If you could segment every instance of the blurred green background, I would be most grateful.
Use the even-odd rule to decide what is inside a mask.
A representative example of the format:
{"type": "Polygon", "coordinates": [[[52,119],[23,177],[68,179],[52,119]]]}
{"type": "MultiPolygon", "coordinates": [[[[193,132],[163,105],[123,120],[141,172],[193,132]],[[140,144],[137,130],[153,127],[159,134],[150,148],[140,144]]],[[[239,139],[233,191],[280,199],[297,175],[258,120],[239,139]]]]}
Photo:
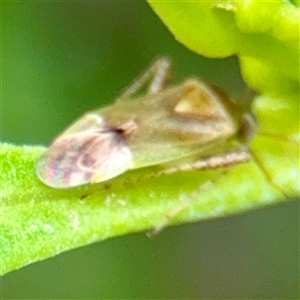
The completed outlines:
{"type": "MultiPolygon", "coordinates": [[[[244,99],[245,87],[239,73],[237,60],[233,58],[219,60],[205,59],[191,52],[178,43],[144,1],[118,2],[70,2],[2,2],[2,141],[23,145],[48,144],[60,131],[85,112],[109,103],[143,70],[157,57],[168,54],[175,62],[173,82],[179,82],[190,76],[196,76],[223,87],[233,98],[244,99]]],[[[64,253],[54,258],[36,263],[6,275],[1,280],[2,299],[62,299],[141,298],[256,299],[299,299],[299,202],[292,202],[229,218],[170,228],[152,239],[147,238],[144,233],[116,238],[64,253]]]]}

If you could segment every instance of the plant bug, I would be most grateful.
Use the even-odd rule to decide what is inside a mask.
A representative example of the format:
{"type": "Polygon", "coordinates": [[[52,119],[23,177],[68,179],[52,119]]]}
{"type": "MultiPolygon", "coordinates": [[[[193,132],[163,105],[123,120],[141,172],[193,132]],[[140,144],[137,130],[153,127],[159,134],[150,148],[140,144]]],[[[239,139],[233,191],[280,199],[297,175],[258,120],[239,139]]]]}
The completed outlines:
{"type": "Polygon", "coordinates": [[[241,163],[251,159],[245,140],[251,135],[251,129],[245,116],[224,92],[217,88],[208,85],[196,79],[188,79],[180,85],[173,87],[167,87],[170,70],[170,61],[166,58],[162,58],[153,63],[111,106],[87,113],[56,138],[52,144],[41,157],[36,166],[36,172],[39,179],[47,185],[56,188],[68,188],[90,183],[96,183],[106,181],[123,173],[128,170],[155,165],[160,167],[159,174],[165,174],[183,170],[195,169],[214,168],[241,163]],[[143,89],[147,89],[145,95],[140,95],[143,89]]]}

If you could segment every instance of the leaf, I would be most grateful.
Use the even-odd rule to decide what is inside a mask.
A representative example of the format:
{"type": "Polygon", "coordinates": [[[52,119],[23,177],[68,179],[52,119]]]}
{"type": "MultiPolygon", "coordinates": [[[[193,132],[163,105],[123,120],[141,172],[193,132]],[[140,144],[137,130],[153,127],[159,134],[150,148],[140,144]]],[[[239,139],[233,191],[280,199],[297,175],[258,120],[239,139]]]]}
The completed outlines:
{"type": "Polygon", "coordinates": [[[171,2],[148,0],[148,2],[154,10],[165,23],[178,40],[191,50],[207,57],[221,58],[236,54],[242,61],[242,71],[248,84],[257,90],[264,93],[271,93],[274,85],[270,86],[267,79],[273,71],[278,82],[289,82],[293,86],[299,86],[299,37],[300,9],[289,2],[283,1],[264,2],[258,1],[181,1],[171,2]],[[261,65],[259,72],[255,72],[257,67],[252,65],[254,60],[261,65]],[[253,70],[251,76],[247,76],[249,69],[253,70]]]}
{"type": "MultiPolygon", "coordinates": [[[[178,207],[180,203],[191,204],[170,222],[181,223],[224,216],[275,203],[289,200],[272,186],[262,170],[254,161],[236,166],[224,176],[223,170],[215,170],[183,172],[151,179],[151,168],[129,172],[113,180],[104,183],[63,190],[50,188],[39,182],[34,172],[34,167],[37,159],[44,149],[40,147],[24,147],[2,144],[1,149],[2,168],[1,173],[2,190],[1,221],[1,258],[2,274],[67,250],[111,237],[153,228],[161,223],[170,210],[178,207]],[[199,188],[205,181],[221,177],[217,183],[212,183],[210,188],[199,192],[199,188]],[[195,190],[197,195],[195,199],[190,197],[195,190]]],[[[293,154],[298,151],[297,143],[282,143],[267,137],[259,137],[255,142],[257,148],[267,149],[271,139],[274,151],[271,156],[261,151],[258,155],[265,163],[274,179],[291,197],[297,195],[299,188],[297,181],[297,161],[293,161],[292,156],[284,160],[279,166],[276,162],[282,157],[282,150],[293,154]],[[294,174],[294,176],[279,176],[275,174],[294,174]]]]}

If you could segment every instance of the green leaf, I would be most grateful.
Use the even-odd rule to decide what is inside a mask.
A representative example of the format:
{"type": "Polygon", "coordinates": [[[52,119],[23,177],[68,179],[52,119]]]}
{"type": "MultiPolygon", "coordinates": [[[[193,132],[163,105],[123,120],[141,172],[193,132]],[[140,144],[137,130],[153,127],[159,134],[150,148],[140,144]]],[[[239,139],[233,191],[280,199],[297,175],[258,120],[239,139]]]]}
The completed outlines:
{"type": "MultiPolygon", "coordinates": [[[[191,50],[207,57],[221,58],[236,54],[239,58],[250,57],[266,67],[268,73],[270,67],[276,74],[280,73],[282,79],[299,82],[299,37],[300,9],[292,4],[285,1],[258,1],[179,1],[171,2],[148,0],[149,4],[165,23],[178,40],[191,50]]],[[[261,73],[255,73],[252,79],[252,87],[262,92],[270,92],[270,90],[259,90],[256,82],[260,82],[261,73]]],[[[251,68],[251,64],[242,64],[242,72],[247,72],[247,68],[251,68]]]]}
{"type": "MultiPolygon", "coordinates": [[[[2,190],[1,221],[1,258],[2,274],[67,250],[111,237],[144,230],[151,230],[165,220],[166,214],[182,205],[188,207],[169,221],[173,223],[182,223],[224,216],[275,203],[288,200],[281,192],[272,185],[259,165],[254,161],[233,167],[228,173],[224,174],[224,170],[215,170],[182,172],[157,178],[151,176],[154,170],[150,168],[129,172],[115,179],[104,183],[63,190],[50,188],[39,182],[34,171],[36,161],[44,149],[40,147],[24,147],[2,144],[1,149],[2,168],[1,173],[2,190]],[[200,187],[209,180],[210,186],[202,192],[200,187]]],[[[257,156],[264,164],[275,184],[279,186],[293,198],[299,191],[297,176],[298,168],[293,156],[280,160],[284,152],[295,154],[299,151],[297,142],[285,143],[263,136],[256,139],[257,156]],[[274,151],[269,156],[270,141],[274,151]]]]}

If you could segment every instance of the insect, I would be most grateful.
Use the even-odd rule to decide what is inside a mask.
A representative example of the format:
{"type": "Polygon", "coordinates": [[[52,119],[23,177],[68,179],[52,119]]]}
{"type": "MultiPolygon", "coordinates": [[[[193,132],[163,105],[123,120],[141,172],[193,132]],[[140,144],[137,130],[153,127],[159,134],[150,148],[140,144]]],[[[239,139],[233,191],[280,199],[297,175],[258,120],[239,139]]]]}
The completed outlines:
{"type": "Polygon", "coordinates": [[[38,161],[36,167],[36,173],[40,180],[47,185],[56,188],[68,188],[90,183],[96,183],[106,181],[123,173],[128,170],[155,165],[159,166],[161,173],[170,173],[182,170],[210,168],[214,168],[241,163],[251,159],[246,144],[250,132],[246,116],[229,97],[220,89],[208,85],[196,79],[189,79],[176,87],[168,87],[168,82],[170,71],[170,60],[162,57],[155,62],[110,106],[87,113],[58,136],[38,161]],[[147,91],[141,96],[143,90],[147,91]]]}

